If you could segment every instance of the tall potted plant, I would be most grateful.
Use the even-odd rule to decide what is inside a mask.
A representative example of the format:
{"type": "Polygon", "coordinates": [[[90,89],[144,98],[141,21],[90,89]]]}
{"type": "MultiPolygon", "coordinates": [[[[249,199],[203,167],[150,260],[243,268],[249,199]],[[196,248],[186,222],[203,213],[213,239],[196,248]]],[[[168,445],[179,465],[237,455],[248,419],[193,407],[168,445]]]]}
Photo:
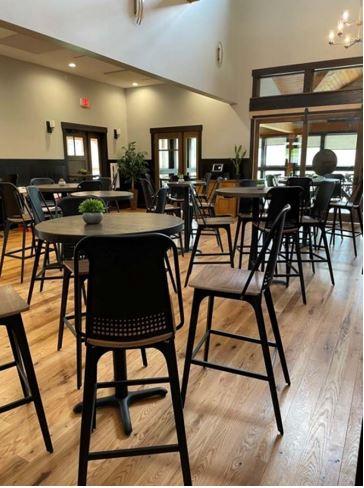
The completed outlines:
{"type": "Polygon", "coordinates": [[[241,163],[246,153],[246,149],[243,149],[242,145],[235,145],[234,148],[234,158],[232,158],[233,166],[234,164],[235,174],[235,178],[238,179],[240,178],[241,163]]]}
{"type": "Polygon", "coordinates": [[[136,149],[136,142],[131,142],[127,146],[123,146],[122,149],[123,153],[121,157],[118,161],[118,164],[121,176],[131,180],[131,190],[134,196],[132,202],[132,208],[136,210],[137,204],[137,199],[138,193],[135,187],[135,183],[138,178],[144,175],[147,169],[147,164],[144,158],[146,153],[144,152],[138,152],[136,149]]]}

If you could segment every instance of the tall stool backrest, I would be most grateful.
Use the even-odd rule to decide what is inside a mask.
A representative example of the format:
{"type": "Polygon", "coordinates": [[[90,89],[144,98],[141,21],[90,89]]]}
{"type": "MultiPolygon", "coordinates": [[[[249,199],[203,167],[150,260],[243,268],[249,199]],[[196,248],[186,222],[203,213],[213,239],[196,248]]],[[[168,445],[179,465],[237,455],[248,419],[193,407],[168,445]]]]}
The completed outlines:
{"type": "Polygon", "coordinates": [[[301,205],[303,190],[300,186],[283,186],[281,187],[274,187],[270,189],[267,195],[267,199],[269,199],[269,205],[265,222],[266,228],[270,229],[280,213],[285,206],[289,204],[289,211],[286,213],[284,226],[285,230],[289,229],[294,230],[299,228],[301,219],[301,205]]]}
{"type": "Polygon", "coordinates": [[[329,209],[330,201],[334,192],[336,185],[335,181],[322,181],[318,187],[313,207],[311,211],[311,215],[316,218],[322,222],[326,222],[329,209]]]}
{"type": "Polygon", "coordinates": [[[341,199],[343,195],[342,190],[342,182],[343,182],[345,178],[343,174],[337,174],[332,173],[324,175],[324,178],[329,179],[331,179],[335,180],[335,187],[333,192],[332,197],[333,198],[341,199]]]}
{"type": "Polygon", "coordinates": [[[155,202],[155,207],[154,212],[159,214],[163,214],[165,211],[166,204],[167,202],[168,188],[160,188],[156,195],[155,202]]]}
{"type": "Polygon", "coordinates": [[[142,187],[146,208],[148,211],[152,211],[154,209],[155,203],[155,197],[153,189],[149,181],[145,178],[142,178],[139,180],[142,187]]]}
{"type": "MultiPolygon", "coordinates": [[[[88,237],[78,243],[75,252],[75,275],[77,284],[79,256],[85,256],[89,262],[86,308],[86,342],[98,345],[106,344],[125,345],[141,345],[163,340],[173,337],[175,330],[183,325],[183,310],[177,251],[175,244],[169,237],[158,234],[145,234],[136,236],[104,237],[88,237]],[[165,265],[166,255],[169,250],[173,251],[181,319],[180,325],[175,326],[165,265]]],[[[80,300],[80,284],[76,288],[76,300],[80,300]]]]}
{"type": "Polygon", "coordinates": [[[24,202],[16,186],[11,183],[5,182],[0,182],[0,195],[2,202],[3,216],[5,219],[10,218],[22,218],[24,211],[24,202]]]}
{"type": "MultiPolygon", "coordinates": [[[[245,213],[249,213],[252,211],[253,199],[241,198],[239,202],[239,213],[243,214],[245,213]]],[[[258,185],[257,184],[256,180],[250,179],[242,179],[240,180],[239,181],[239,186],[242,187],[255,187],[258,185]]]]}
{"type": "Polygon", "coordinates": [[[303,189],[302,200],[302,206],[308,209],[311,205],[311,193],[312,179],[308,177],[289,177],[286,182],[287,186],[298,186],[302,188],[303,189]]]}
{"type": "Polygon", "coordinates": [[[281,246],[282,236],[286,218],[291,209],[289,204],[286,204],[277,215],[267,233],[262,247],[260,252],[242,291],[242,296],[248,291],[250,283],[251,283],[254,277],[255,273],[259,272],[260,266],[265,260],[268,249],[270,248],[268,260],[265,268],[264,275],[261,286],[262,293],[270,284],[272,282],[277,262],[278,256],[281,246]]]}
{"type": "Polygon", "coordinates": [[[110,177],[100,177],[93,181],[96,181],[100,182],[101,185],[100,190],[104,191],[108,191],[112,189],[112,181],[110,177]]]}
{"type": "Polygon", "coordinates": [[[362,204],[363,196],[363,183],[362,181],[354,187],[353,186],[353,191],[350,197],[349,201],[355,205],[359,206],[360,205],[362,204]]]}
{"type": "Polygon", "coordinates": [[[47,219],[43,210],[43,205],[41,204],[46,204],[39,189],[35,186],[28,186],[27,189],[28,198],[35,224],[37,224],[47,219]]]}
{"type": "Polygon", "coordinates": [[[59,206],[62,212],[63,217],[79,215],[80,214],[79,209],[79,205],[88,198],[84,197],[64,197],[58,202],[58,206],[59,206]]]}
{"type": "Polygon", "coordinates": [[[81,182],[80,182],[78,186],[78,189],[82,191],[100,191],[102,187],[101,181],[97,180],[86,180],[81,182]]]}
{"type": "Polygon", "coordinates": [[[30,186],[40,185],[45,184],[54,184],[55,182],[52,178],[46,177],[41,177],[37,178],[32,178],[30,181],[30,186]]]}

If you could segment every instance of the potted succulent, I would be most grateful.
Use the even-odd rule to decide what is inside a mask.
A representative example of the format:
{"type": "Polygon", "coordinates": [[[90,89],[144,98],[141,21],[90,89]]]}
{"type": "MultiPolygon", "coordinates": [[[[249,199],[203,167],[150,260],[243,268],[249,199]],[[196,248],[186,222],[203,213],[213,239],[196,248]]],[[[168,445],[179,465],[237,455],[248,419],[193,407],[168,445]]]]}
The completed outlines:
{"type": "Polygon", "coordinates": [[[101,222],[103,218],[103,214],[106,209],[104,202],[102,200],[90,198],[91,199],[84,200],[79,206],[79,211],[82,215],[83,219],[86,224],[97,224],[101,222]]]}
{"type": "Polygon", "coordinates": [[[247,151],[240,144],[239,146],[235,145],[234,148],[234,152],[235,154],[233,159],[232,157],[233,166],[234,164],[235,174],[235,178],[238,179],[240,178],[240,167],[243,159],[247,151]]]}
{"type": "Polygon", "coordinates": [[[118,161],[119,170],[121,176],[125,178],[130,179],[131,183],[131,192],[133,193],[134,197],[132,201],[132,207],[134,210],[137,206],[137,199],[138,193],[135,187],[135,183],[138,178],[144,175],[148,168],[147,164],[145,160],[145,152],[141,152],[136,150],[136,142],[132,142],[126,146],[122,146],[123,154],[118,161]]]}

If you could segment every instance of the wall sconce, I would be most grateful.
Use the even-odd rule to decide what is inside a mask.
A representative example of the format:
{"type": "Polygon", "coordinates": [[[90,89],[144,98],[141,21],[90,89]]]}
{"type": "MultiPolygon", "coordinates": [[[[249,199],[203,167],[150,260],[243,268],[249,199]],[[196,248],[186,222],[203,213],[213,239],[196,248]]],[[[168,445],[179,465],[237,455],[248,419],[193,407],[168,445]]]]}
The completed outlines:
{"type": "Polygon", "coordinates": [[[115,129],[114,130],[114,139],[118,139],[120,137],[121,133],[121,129],[119,128],[115,129]]]}
{"type": "Polygon", "coordinates": [[[50,121],[46,121],[46,125],[47,133],[51,134],[53,131],[55,127],[55,121],[53,120],[48,120],[50,121]]]}

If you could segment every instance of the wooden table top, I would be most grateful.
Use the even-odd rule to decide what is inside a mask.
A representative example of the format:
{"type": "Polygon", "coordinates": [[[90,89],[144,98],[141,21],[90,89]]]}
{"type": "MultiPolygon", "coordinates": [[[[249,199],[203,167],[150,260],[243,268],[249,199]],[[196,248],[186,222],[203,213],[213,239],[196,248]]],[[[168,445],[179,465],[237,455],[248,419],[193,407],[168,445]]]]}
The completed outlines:
{"type": "Polygon", "coordinates": [[[76,191],[78,187],[78,183],[66,183],[62,185],[58,184],[59,183],[55,183],[53,184],[45,184],[33,185],[35,186],[41,191],[47,193],[68,193],[71,191],[76,191]]]}
{"type": "Polygon", "coordinates": [[[172,235],[183,230],[183,220],[177,217],[165,214],[146,213],[138,212],[123,212],[117,213],[104,214],[101,224],[86,225],[81,215],[53,219],[42,222],[36,225],[35,230],[38,237],[42,240],[55,242],[74,243],[87,236],[111,236],[126,235],[142,233],[160,233],[168,235],[172,235]]]}
{"type": "Polygon", "coordinates": [[[192,185],[206,185],[206,182],[203,180],[196,180],[192,181],[169,181],[167,182],[168,186],[181,187],[189,187],[192,185]]]}
{"type": "Polygon", "coordinates": [[[258,187],[227,187],[221,188],[216,190],[216,194],[220,196],[230,197],[245,198],[260,198],[265,197],[270,189],[270,187],[256,188],[258,187]]]}
{"type": "Polygon", "coordinates": [[[109,200],[130,200],[134,195],[130,192],[125,191],[105,190],[99,191],[82,191],[71,193],[71,196],[76,197],[95,197],[104,199],[109,200]]]}

